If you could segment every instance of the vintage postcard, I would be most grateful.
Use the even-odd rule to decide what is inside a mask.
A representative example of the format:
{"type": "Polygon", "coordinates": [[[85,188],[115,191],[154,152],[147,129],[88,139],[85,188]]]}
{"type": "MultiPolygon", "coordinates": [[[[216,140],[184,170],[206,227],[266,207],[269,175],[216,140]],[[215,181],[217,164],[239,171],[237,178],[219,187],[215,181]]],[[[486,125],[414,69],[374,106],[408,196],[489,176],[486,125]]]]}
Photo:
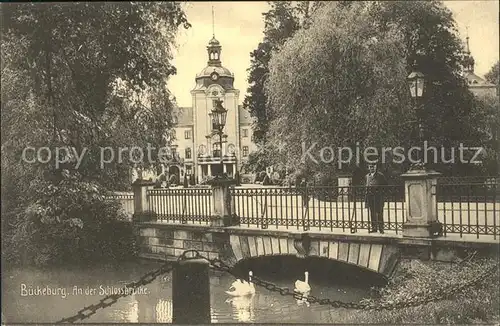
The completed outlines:
{"type": "Polygon", "coordinates": [[[83,323],[100,324],[245,324],[499,324],[500,152],[499,1],[428,1],[330,1],[62,2],[2,3],[1,8],[1,153],[2,325],[83,323]]]}

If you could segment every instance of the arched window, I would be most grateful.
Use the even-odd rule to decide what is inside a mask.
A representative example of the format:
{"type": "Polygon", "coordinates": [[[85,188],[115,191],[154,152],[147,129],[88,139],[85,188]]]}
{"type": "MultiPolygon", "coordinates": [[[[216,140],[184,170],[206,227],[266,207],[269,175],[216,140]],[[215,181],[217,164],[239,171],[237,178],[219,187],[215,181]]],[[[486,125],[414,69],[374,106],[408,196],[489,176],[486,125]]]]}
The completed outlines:
{"type": "Polygon", "coordinates": [[[212,156],[215,157],[220,157],[221,155],[220,144],[219,142],[215,142],[214,144],[213,142],[212,149],[212,156]]]}

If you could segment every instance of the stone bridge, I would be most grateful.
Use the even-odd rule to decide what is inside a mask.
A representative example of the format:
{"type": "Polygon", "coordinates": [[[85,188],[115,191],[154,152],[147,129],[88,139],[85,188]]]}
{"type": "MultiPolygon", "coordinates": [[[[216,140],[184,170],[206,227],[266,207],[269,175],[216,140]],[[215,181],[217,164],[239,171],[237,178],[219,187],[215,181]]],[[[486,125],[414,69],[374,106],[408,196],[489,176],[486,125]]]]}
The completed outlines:
{"type": "Polygon", "coordinates": [[[197,250],[208,259],[219,258],[231,267],[243,260],[257,257],[293,255],[300,258],[317,257],[334,260],[374,272],[390,278],[401,257],[415,258],[424,260],[431,259],[446,261],[458,261],[471,249],[485,250],[489,251],[498,247],[490,243],[469,243],[442,239],[408,238],[374,235],[318,233],[310,232],[250,229],[239,227],[218,227],[187,225],[177,225],[158,222],[141,222],[134,225],[139,247],[140,257],[149,259],[168,260],[174,260],[187,250],[197,250]]]}

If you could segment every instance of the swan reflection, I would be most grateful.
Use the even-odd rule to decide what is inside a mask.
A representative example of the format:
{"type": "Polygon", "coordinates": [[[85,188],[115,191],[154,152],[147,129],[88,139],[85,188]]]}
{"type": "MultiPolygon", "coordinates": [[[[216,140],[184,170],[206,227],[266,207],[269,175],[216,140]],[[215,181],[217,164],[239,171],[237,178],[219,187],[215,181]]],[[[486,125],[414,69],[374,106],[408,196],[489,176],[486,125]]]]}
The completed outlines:
{"type": "Polygon", "coordinates": [[[232,306],[234,315],[236,319],[240,322],[253,322],[255,319],[255,314],[253,301],[254,295],[248,296],[234,297],[226,300],[226,303],[230,303],[232,306]]]}
{"type": "Polygon", "coordinates": [[[135,294],[132,294],[130,298],[128,313],[126,319],[127,322],[134,323],[138,323],[139,321],[139,314],[138,301],[135,294]]]}
{"type": "Polygon", "coordinates": [[[156,322],[161,323],[171,323],[172,321],[172,301],[169,300],[159,299],[157,303],[156,304],[155,310],[156,314],[156,322]]]}

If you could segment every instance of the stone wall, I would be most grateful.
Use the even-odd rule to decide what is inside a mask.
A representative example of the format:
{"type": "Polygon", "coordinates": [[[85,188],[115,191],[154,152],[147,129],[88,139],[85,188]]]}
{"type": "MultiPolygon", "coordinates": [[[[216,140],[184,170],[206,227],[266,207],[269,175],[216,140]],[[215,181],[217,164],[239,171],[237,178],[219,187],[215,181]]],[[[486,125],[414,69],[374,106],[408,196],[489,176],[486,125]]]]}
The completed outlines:
{"type": "Polygon", "coordinates": [[[236,227],[218,227],[187,225],[178,225],[149,222],[135,223],[135,231],[138,241],[140,257],[145,258],[163,260],[176,260],[185,250],[196,250],[202,255],[210,259],[219,258],[228,265],[233,266],[240,261],[253,258],[267,256],[281,256],[292,255],[300,258],[311,257],[321,257],[357,266],[383,275],[389,279],[401,258],[455,262],[459,262],[473,251],[477,251],[484,254],[499,253],[499,244],[476,242],[466,242],[441,239],[411,238],[377,237],[359,234],[353,235],[344,235],[323,233],[251,229],[236,227]]]}
{"type": "Polygon", "coordinates": [[[135,231],[138,241],[140,257],[161,260],[176,260],[185,250],[196,250],[202,255],[210,259],[219,258],[231,266],[242,260],[266,256],[279,256],[292,255],[300,258],[311,257],[323,257],[358,266],[390,277],[398,261],[399,253],[397,246],[392,244],[376,243],[365,243],[346,239],[342,241],[334,239],[335,235],[329,235],[330,239],[324,235],[315,238],[314,235],[290,232],[253,230],[237,228],[216,228],[204,226],[180,225],[169,225],[158,223],[137,223],[135,231]]]}
{"type": "Polygon", "coordinates": [[[227,246],[229,236],[221,232],[208,232],[204,229],[188,227],[180,228],[158,224],[156,225],[147,225],[136,227],[136,233],[140,256],[144,258],[150,258],[162,260],[174,260],[187,250],[196,250],[209,259],[219,258],[221,254],[227,246]]]}

